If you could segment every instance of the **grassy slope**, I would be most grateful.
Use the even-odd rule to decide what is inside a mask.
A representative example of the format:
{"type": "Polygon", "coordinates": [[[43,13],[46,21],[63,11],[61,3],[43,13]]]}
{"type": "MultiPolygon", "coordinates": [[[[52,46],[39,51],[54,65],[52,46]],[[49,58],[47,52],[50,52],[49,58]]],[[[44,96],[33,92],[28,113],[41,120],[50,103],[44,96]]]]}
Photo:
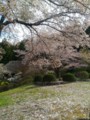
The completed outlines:
{"type": "MultiPolygon", "coordinates": [[[[1,120],[5,119],[5,117],[9,120],[9,117],[7,117],[7,111],[12,111],[12,109],[15,105],[16,106],[15,110],[21,111],[26,105],[27,109],[27,113],[23,114],[23,112],[18,113],[19,118],[15,118],[18,120],[21,118],[23,120],[29,120],[31,115],[31,119],[38,120],[39,120],[40,116],[38,116],[36,115],[38,109],[38,112],[42,115],[40,119],[44,119],[42,117],[46,117],[46,120],[53,120],[57,119],[58,120],[61,118],[62,118],[62,120],[66,119],[68,120],[72,119],[77,116],[78,117],[82,118],[87,117],[87,113],[90,111],[88,109],[87,112],[85,108],[89,108],[90,100],[90,82],[76,82],[78,83],[73,83],[61,85],[55,86],[40,87],[36,87],[32,85],[25,85],[25,86],[14,89],[4,92],[0,93],[0,116],[1,120]],[[30,109],[34,116],[32,116],[32,113],[29,117],[28,115],[29,109],[30,109]],[[2,113],[3,109],[5,111],[5,115],[3,117],[2,113]],[[45,113],[47,114],[45,115],[44,113],[43,115],[43,111],[49,111],[45,113]],[[39,110],[42,108],[42,111],[39,110]],[[31,106],[33,105],[34,107],[31,106]],[[21,107],[22,105],[22,109],[21,107]],[[29,105],[29,108],[28,107],[29,105]],[[36,113],[35,112],[36,110],[36,113]]],[[[12,118],[13,117],[12,119],[15,119],[13,114],[12,118]]],[[[17,112],[16,113],[17,115],[17,112]]]]}

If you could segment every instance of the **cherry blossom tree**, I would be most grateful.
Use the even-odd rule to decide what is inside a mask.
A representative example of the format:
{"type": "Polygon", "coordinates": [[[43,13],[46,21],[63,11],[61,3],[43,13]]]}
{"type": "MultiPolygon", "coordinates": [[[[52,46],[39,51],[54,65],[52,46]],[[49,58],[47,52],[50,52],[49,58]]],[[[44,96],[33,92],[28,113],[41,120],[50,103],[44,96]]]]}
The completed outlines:
{"type": "MultiPolygon", "coordinates": [[[[41,29],[44,25],[44,29],[46,28],[50,29],[49,28],[55,29],[54,30],[59,32],[64,33],[63,28],[67,23],[71,21],[79,18],[86,14],[89,14],[89,1],[83,0],[84,1],[78,0],[55,0],[57,1],[49,0],[29,0],[17,0],[19,1],[13,0],[1,0],[0,5],[1,19],[0,28],[1,30],[7,26],[17,24],[23,25],[30,30],[30,34],[37,34],[38,32],[39,27],[41,29]],[[7,19],[5,22],[5,18],[7,19]]],[[[14,26],[13,27],[14,29],[14,26]]]]}
{"type": "Polygon", "coordinates": [[[2,35],[2,31],[10,31],[10,33],[15,34],[13,35],[17,34],[17,30],[15,33],[15,28],[22,29],[23,33],[30,37],[27,39],[31,39],[26,44],[27,51],[17,51],[20,55],[24,54],[23,64],[25,63],[26,68],[30,65],[28,64],[33,64],[35,67],[35,64],[39,65],[40,69],[46,64],[49,66],[54,66],[52,67],[57,68],[63,65],[64,66],[69,64],[70,62],[73,63],[79,59],[80,59],[79,51],[82,47],[86,45],[87,47],[89,44],[89,39],[85,33],[83,29],[81,26],[84,21],[86,16],[89,15],[90,5],[88,0],[60,0],[55,0],[57,1],[51,0],[17,0],[19,1],[13,0],[1,0],[0,5],[1,18],[0,21],[0,30],[2,35]],[[84,41],[88,40],[87,41],[87,42],[84,41]]]}

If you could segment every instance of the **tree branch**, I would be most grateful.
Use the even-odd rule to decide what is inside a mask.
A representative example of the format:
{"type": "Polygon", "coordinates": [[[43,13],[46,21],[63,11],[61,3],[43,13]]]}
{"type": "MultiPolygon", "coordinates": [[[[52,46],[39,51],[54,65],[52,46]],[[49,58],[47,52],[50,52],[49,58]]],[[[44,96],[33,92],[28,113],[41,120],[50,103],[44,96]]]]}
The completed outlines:
{"type": "MultiPolygon", "coordinates": [[[[42,23],[47,21],[48,20],[52,19],[56,17],[67,16],[67,14],[76,14],[77,12],[78,11],[75,11],[71,12],[63,12],[53,15],[50,16],[46,18],[36,22],[32,23],[27,23],[23,21],[16,19],[15,19],[11,21],[7,21],[1,24],[4,25],[8,25],[14,23],[18,23],[23,25],[32,27],[33,26],[37,26],[42,24],[42,23]]],[[[81,14],[81,13],[80,12],[80,14],[81,14]]]]}

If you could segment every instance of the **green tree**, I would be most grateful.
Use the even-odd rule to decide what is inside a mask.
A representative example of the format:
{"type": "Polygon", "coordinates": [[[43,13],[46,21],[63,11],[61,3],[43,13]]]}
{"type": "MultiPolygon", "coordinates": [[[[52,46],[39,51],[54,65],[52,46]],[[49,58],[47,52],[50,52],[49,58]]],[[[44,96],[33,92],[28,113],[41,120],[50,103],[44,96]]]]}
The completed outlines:
{"type": "Polygon", "coordinates": [[[16,47],[5,40],[4,40],[0,43],[0,47],[4,49],[5,53],[4,52],[3,57],[0,62],[5,64],[9,62],[9,61],[16,60],[17,60],[16,53],[13,51],[17,48],[16,47]]]}
{"type": "Polygon", "coordinates": [[[25,45],[24,41],[21,41],[18,47],[19,50],[25,50],[25,45]]]}

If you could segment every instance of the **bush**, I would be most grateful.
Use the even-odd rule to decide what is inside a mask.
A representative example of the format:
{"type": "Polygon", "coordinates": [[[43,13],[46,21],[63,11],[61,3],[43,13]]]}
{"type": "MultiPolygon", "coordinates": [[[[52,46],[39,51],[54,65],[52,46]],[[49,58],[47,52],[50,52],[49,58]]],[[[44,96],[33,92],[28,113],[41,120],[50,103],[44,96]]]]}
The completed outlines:
{"type": "Polygon", "coordinates": [[[43,80],[43,79],[42,75],[36,75],[34,79],[34,83],[42,82],[43,80]]]}
{"type": "Polygon", "coordinates": [[[90,72],[90,66],[88,66],[86,70],[89,74],[90,72]]]}
{"type": "Polygon", "coordinates": [[[62,69],[60,72],[61,77],[63,77],[67,72],[67,70],[66,69],[62,69]]]}
{"type": "Polygon", "coordinates": [[[47,74],[45,75],[44,75],[43,79],[43,83],[47,83],[46,84],[56,81],[56,76],[53,74],[47,74]]]}
{"type": "Polygon", "coordinates": [[[46,74],[51,74],[56,76],[56,75],[54,71],[47,71],[46,74]]]}
{"type": "Polygon", "coordinates": [[[1,86],[8,85],[10,84],[7,82],[1,82],[1,86]]]}
{"type": "Polygon", "coordinates": [[[66,73],[63,77],[63,80],[67,82],[72,82],[77,80],[74,74],[70,73],[66,73]]]}
{"type": "Polygon", "coordinates": [[[90,77],[90,72],[89,74],[89,79],[90,77]]]}
{"type": "Polygon", "coordinates": [[[89,73],[86,71],[81,71],[76,73],[76,78],[77,76],[80,80],[84,80],[89,78],[89,73]]]}
{"type": "Polygon", "coordinates": [[[56,76],[58,79],[61,75],[59,66],[58,68],[55,68],[54,71],[56,75],[56,76]]]}
{"type": "Polygon", "coordinates": [[[9,83],[4,81],[0,83],[0,91],[4,91],[9,89],[9,83]]]}
{"type": "Polygon", "coordinates": [[[28,77],[24,77],[20,82],[19,80],[20,85],[28,84],[32,84],[33,82],[33,77],[31,76],[26,76],[28,77]]]}

